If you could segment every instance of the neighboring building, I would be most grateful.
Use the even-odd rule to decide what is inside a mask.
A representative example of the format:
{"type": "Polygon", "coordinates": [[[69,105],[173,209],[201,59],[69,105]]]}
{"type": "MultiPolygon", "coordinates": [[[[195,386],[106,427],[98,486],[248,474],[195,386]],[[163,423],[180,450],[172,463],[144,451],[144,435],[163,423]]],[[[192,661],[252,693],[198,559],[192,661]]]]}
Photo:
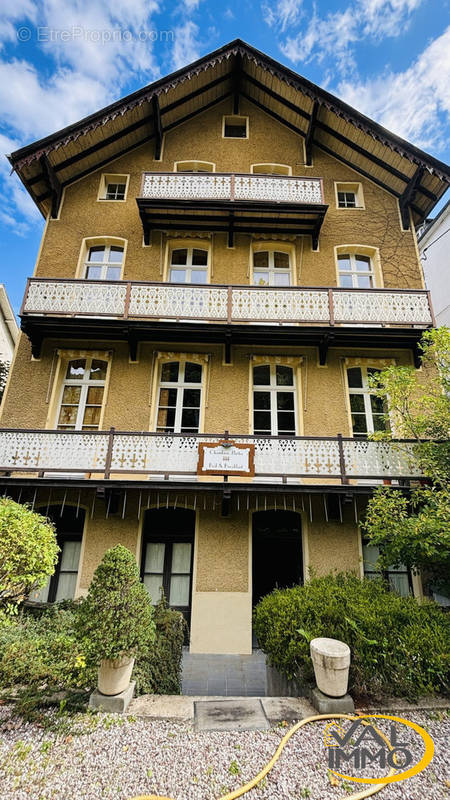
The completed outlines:
{"type": "Polygon", "coordinates": [[[430,291],[435,313],[436,323],[439,326],[443,325],[450,326],[450,202],[449,200],[434,219],[428,220],[418,229],[418,246],[426,283],[430,291]]]}
{"type": "MultiPolygon", "coordinates": [[[[247,653],[251,650],[252,605],[273,587],[304,581],[311,566],[319,574],[341,569],[370,574],[377,553],[362,544],[358,523],[375,484],[418,477],[407,456],[388,444],[367,441],[367,434],[380,427],[382,410],[368,388],[368,375],[388,364],[418,364],[418,343],[424,329],[432,327],[432,314],[418,258],[414,226],[425,219],[450,182],[448,167],[380,127],[338,99],[239,40],[73,125],[12,154],[10,162],[48,221],[36,270],[25,291],[19,349],[4,405],[2,424],[19,432],[0,432],[1,489],[54,517],[63,549],[56,573],[40,599],[52,600],[85,593],[105,549],[121,541],[135,553],[153,600],[163,587],[171,605],[183,610],[190,623],[192,652],[247,653]]],[[[402,593],[420,586],[402,569],[389,578],[402,593]]]]}
{"type": "Polygon", "coordinates": [[[19,331],[15,316],[8,297],[4,285],[0,283],[0,362],[11,362],[17,340],[19,335],[19,331]]]}

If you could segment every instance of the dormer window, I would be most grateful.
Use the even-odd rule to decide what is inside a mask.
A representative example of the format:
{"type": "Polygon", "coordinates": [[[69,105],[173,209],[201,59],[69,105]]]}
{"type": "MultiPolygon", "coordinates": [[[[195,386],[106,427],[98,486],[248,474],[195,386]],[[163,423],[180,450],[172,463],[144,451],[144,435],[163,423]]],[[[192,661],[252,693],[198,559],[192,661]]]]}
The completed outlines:
{"type": "Polygon", "coordinates": [[[226,138],[248,138],[248,117],[238,116],[225,116],[223,119],[223,136],[226,138]]]}

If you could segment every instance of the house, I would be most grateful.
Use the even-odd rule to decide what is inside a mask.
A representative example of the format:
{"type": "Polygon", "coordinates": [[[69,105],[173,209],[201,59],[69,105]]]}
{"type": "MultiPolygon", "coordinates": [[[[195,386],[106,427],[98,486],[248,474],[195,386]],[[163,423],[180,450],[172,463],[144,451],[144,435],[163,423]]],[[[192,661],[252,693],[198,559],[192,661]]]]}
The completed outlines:
{"type": "MultiPolygon", "coordinates": [[[[358,524],[374,487],[381,482],[403,483],[420,476],[405,450],[366,438],[382,425],[382,409],[367,385],[370,373],[389,364],[419,364],[418,344],[424,330],[433,326],[433,314],[418,255],[415,229],[443,194],[450,179],[449,167],[385,130],[338,99],[238,39],[181,70],[10,156],[10,162],[47,220],[38,264],[24,291],[19,349],[4,405],[0,435],[0,490],[53,517],[62,549],[56,573],[39,598],[48,601],[84,594],[105,550],[119,542],[132,549],[154,602],[163,588],[171,605],[184,611],[189,624],[192,653],[250,653],[252,645],[252,605],[272,588],[305,581],[311,567],[319,574],[341,569],[370,574],[377,553],[363,545],[358,524]]],[[[398,591],[420,593],[420,580],[400,569],[388,576],[398,591]]]]}
{"type": "Polygon", "coordinates": [[[436,324],[450,326],[450,260],[448,255],[450,238],[450,199],[433,220],[428,220],[418,229],[418,244],[420,257],[427,287],[430,289],[435,312],[436,324]]]}
{"type": "Polygon", "coordinates": [[[16,343],[19,335],[19,331],[16,319],[4,285],[0,283],[0,362],[11,363],[16,343]]]}

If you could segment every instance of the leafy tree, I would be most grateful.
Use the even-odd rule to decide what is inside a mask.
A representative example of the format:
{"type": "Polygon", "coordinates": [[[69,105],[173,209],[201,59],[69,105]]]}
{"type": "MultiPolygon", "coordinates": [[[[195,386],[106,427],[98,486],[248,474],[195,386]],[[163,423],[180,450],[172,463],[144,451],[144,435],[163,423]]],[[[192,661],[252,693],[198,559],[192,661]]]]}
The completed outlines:
{"type": "Polygon", "coordinates": [[[362,529],[370,543],[382,548],[378,564],[380,569],[404,564],[414,572],[422,571],[431,588],[450,595],[448,579],[450,570],[450,330],[444,327],[424,333],[422,340],[422,372],[410,367],[391,366],[372,377],[372,389],[384,402],[394,429],[374,434],[375,439],[405,438],[415,440],[414,455],[423,472],[425,480],[416,485],[408,497],[404,492],[385,487],[377,489],[369,501],[362,529]]]}
{"type": "Polygon", "coordinates": [[[148,592],[141,580],[135,558],[127,548],[121,545],[117,545],[106,552],[93,577],[86,600],[81,604],[78,625],[78,629],[89,657],[93,663],[99,664],[102,659],[115,659],[125,655],[133,657],[141,650],[147,648],[153,643],[155,636],[155,626],[153,610],[148,592]]]}
{"type": "Polygon", "coordinates": [[[34,590],[41,588],[54,571],[59,549],[53,524],[47,519],[24,505],[19,504],[8,498],[2,498],[0,502],[0,623],[7,621],[17,612],[19,604],[34,590]]]}

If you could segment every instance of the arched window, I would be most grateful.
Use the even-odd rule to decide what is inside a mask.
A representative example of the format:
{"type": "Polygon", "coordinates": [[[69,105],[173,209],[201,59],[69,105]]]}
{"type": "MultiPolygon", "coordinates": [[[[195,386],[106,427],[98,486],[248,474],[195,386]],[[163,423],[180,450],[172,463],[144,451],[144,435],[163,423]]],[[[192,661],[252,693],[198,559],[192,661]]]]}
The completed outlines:
{"type": "Polygon", "coordinates": [[[202,364],[186,361],[170,361],[162,364],[159,388],[157,422],[156,427],[157,431],[165,433],[198,433],[200,425],[200,416],[202,396],[202,364]]]}
{"type": "Polygon", "coordinates": [[[195,247],[173,247],[170,252],[170,265],[169,278],[170,282],[179,283],[189,283],[202,284],[207,283],[208,277],[208,264],[209,252],[208,248],[195,247]]]}
{"type": "Polygon", "coordinates": [[[196,160],[189,161],[180,161],[175,163],[175,171],[178,172],[199,173],[203,173],[214,172],[215,165],[211,162],[200,161],[196,160]]]}
{"type": "Polygon", "coordinates": [[[339,286],[346,288],[357,288],[368,289],[375,286],[375,272],[373,260],[370,255],[354,252],[339,253],[337,257],[338,262],[339,286]]]}
{"type": "Polygon", "coordinates": [[[120,280],[122,275],[124,252],[123,246],[103,244],[88,247],[84,277],[90,280],[120,280]]]}
{"type": "Polygon", "coordinates": [[[296,410],[294,372],[290,366],[275,364],[267,364],[253,367],[253,434],[258,435],[291,436],[296,434],[296,410]]]}
{"type": "Polygon", "coordinates": [[[291,176],[291,167],[287,165],[272,163],[261,163],[252,165],[251,170],[253,174],[281,175],[287,176],[291,176]]]}
{"type": "Polygon", "coordinates": [[[49,579],[46,585],[39,590],[32,593],[29,599],[35,602],[57,602],[68,599],[73,599],[75,594],[78,573],[85,516],[85,510],[66,505],[61,514],[61,506],[55,505],[48,508],[41,508],[36,510],[53,520],[57,534],[57,540],[60,550],[54,574],[49,579]]]}
{"type": "Polygon", "coordinates": [[[258,286],[289,286],[291,283],[291,257],[289,252],[273,249],[264,250],[253,250],[253,284],[258,286]]]}
{"type": "Polygon", "coordinates": [[[67,430],[98,430],[103,403],[108,362],[95,358],[87,357],[74,359],[68,362],[62,389],[57,422],[57,428],[67,430]]]}

